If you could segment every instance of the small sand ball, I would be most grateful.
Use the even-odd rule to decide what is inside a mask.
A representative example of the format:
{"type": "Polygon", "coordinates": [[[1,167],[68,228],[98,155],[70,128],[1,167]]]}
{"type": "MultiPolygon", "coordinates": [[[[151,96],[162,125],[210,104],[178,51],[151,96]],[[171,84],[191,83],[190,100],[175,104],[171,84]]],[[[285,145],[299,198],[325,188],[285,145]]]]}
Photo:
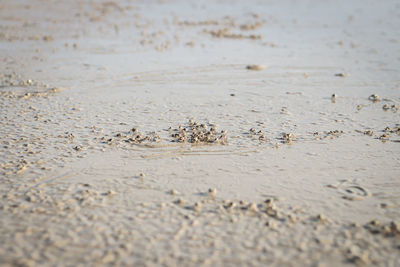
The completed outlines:
{"type": "Polygon", "coordinates": [[[177,195],[179,192],[177,190],[173,189],[172,189],[168,192],[172,195],[177,195]]]}
{"type": "Polygon", "coordinates": [[[116,193],[112,190],[108,190],[106,193],[107,196],[114,196],[115,194],[116,193]]]}
{"type": "Polygon", "coordinates": [[[365,132],[364,130],[364,135],[373,136],[374,132],[370,130],[366,130],[365,132]]]}
{"type": "Polygon", "coordinates": [[[320,223],[325,223],[327,220],[326,216],[322,214],[318,214],[316,217],[317,221],[320,223]]]}
{"type": "Polygon", "coordinates": [[[390,226],[392,233],[400,233],[400,224],[394,221],[393,220],[390,224],[390,226]]]}
{"type": "Polygon", "coordinates": [[[273,207],[268,207],[266,210],[266,214],[272,217],[278,218],[280,215],[280,214],[279,210],[273,207]]]}
{"type": "Polygon", "coordinates": [[[274,205],[274,200],[271,198],[269,198],[265,200],[264,203],[265,203],[267,207],[273,207],[274,205]]]}
{"type": "Polygon", "coordinates": [[[258,208],[256,203],[252,202],[254,203],[250,203],[248,206],[248,210],[252,211],[253,212],[258,212],[258,208]]]}
{"type": "Polygon", "coordinates": [[[176,204],[180,206],[183,206],[185,203],[183,199],[181,198],[180,198],[174,202],[176,203],[176,204]]]}
{"type": "Polygon", "coordinates": [[[234,201],[229,200],[225,200],[224,203],[225,210],[226,209],[232,209],[236,207],[236,203],[232,202],[234,201]]]}
{"type": "Polygon", "coordinates": [[[391,137],[387,134],[382,134],[379,138],[380,140],[385,141],[389,140],[390,138],[391,137]]]}
{"type": "Polygon", "coordinates": [[[275,229],[276,227],[276,223],[274,221],[270,220],[266,222],[266,226],[267,226],[272,229],[275,229]]]}
{"type": "Polygon", "coordinates": [[[368,99],[371,101],[375,102],[380,101],[380,97],[376,94],[371,94],[373,95],[370,95],[368,99]]]}
{"type": "Polygon", "coordinates": [[[202,210],[202,206],[201,202],[196,202],[194,205],[193,210],[196,212],[200,212],[202,210]]]}
{"type": "Polygon", "coordinates": [[[208,196],[214,198],[215,198],[217,193],[217,189],[213,188],[209,188],[208,191],[208,196]]]}

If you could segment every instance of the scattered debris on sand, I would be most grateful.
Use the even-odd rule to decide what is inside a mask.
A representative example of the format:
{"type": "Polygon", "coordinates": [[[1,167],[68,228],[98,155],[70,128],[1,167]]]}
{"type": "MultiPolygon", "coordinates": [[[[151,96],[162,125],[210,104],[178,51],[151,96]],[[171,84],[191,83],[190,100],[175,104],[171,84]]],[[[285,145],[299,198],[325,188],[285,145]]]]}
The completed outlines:
{"type": "Polygon", "coordinates": [[[224,130],[218,131],[216,125],[212,125],[203,123],[196,122],[192,120],[190,120],[187,125],[180,125],[174,129],[170,128],[171,136],[173,138],[173,142],[183,143],[200,144],[218,144],[227,145],[227,131],[224,130]]]}

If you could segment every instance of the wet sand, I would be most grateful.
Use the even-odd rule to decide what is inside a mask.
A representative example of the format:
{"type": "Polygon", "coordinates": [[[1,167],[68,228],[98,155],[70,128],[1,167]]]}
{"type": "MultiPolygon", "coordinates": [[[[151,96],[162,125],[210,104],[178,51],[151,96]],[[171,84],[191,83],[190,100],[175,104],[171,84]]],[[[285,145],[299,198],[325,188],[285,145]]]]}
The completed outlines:
{"type": "Polygon", "coordinates": [[[400,266],[400,120],[399,43],[400,5],[394,1],[377,2],[371,1],[303,1],[250,1],[221,1],[217,3],[206,1],[99,1],[92,3],[85,1],[66,2],[36,1],[3,1],[0,5],[0,141],[0,264],[6,266],[104,265],[173,266],[266,266],[365,266],[400,266]]]}

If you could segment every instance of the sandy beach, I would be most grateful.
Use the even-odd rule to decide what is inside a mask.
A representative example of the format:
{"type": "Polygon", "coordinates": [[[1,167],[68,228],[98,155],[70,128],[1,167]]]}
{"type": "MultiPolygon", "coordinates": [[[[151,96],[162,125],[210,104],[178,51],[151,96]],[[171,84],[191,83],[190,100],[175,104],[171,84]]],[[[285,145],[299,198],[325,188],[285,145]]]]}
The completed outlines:
{"type": "Polygon", "coordinates": [[[236,0],[204,1],[109,1],[3,0],[0,6],[0,266],[400,266],[400,30],[400,4],[396,1],[315,1],[242,1],[236,0]]]}

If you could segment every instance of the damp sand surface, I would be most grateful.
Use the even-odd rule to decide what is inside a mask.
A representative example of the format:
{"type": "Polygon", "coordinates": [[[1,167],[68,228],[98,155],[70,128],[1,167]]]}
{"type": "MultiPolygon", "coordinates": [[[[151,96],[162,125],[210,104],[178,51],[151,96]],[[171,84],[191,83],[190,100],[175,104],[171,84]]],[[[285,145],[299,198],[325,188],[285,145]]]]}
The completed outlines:
{"type": "Polygon", "coordinates": [[[104,265],[137,266],[266,266],[396,266],[400,265],[400,132],[399,33],[398,29],[400,6],[396,1],[323,1],[294,2],[290,1],[221,1],[214,3],[207,1],[6,1],[0,3],[0,264],[6,266],[104,265]]]}

